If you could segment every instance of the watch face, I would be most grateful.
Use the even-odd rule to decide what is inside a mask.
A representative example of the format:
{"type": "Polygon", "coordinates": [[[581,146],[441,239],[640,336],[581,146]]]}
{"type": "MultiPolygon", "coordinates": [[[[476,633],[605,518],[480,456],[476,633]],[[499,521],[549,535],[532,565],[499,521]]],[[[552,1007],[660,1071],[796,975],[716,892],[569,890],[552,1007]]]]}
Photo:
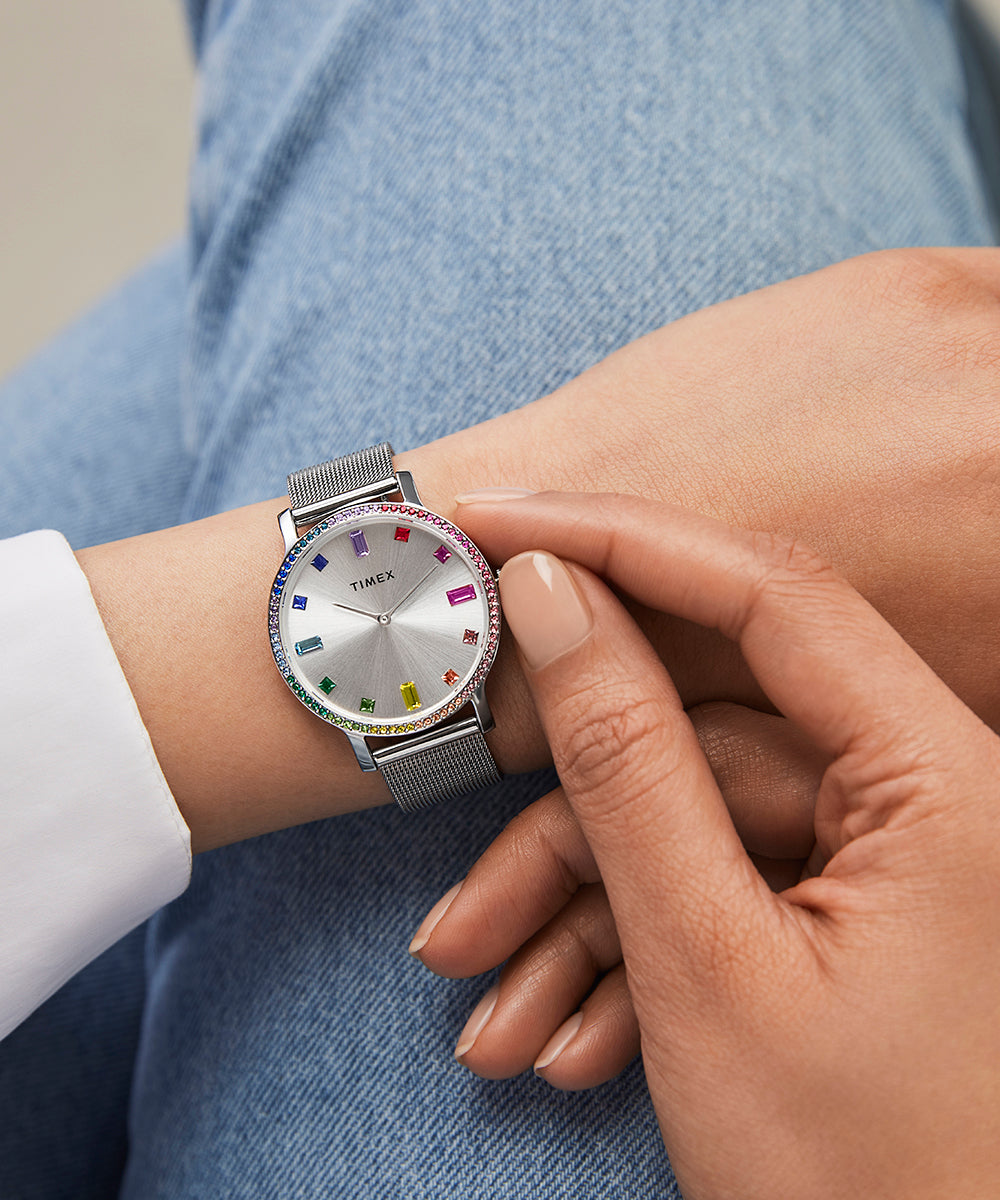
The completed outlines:
{"type": "Polygon", "coordinates": [[[379,735],[399,734],[432,726],[463,706],[491,668],[499,639],[500,607],[495,578],[483,556],[461,530],[437,514],[410,505],[389,502],[359,505],[336,513],[300,538],[285,557],[271,590],[269,624],[272,651],[283,678],[299,699],[320,717],[345,729],[379,735]]]}

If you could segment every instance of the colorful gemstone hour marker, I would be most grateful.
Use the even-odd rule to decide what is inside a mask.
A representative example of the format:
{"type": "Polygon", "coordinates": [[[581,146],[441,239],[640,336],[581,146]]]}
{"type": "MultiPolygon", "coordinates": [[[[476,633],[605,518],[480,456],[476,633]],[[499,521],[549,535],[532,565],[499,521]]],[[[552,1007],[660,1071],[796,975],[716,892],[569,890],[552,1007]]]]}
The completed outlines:
{"type": "Polygon", "coordinates": [[[319,687],[324,693],[329,694],[335,688],[336,684],[328,677],[324,677],[318,684],[319,687]]]}
{"type": "Polygon", "coordinates": [[[450,687],[454,685],[460,678],[459,674],[454,669],[449,669],[442,677],[443,682],[450,687]]]}
{"type": "Polygon", "coordinates": [[[318,554],[311,560],[311,564],[319,571],[323,571],[328,564],[328,560],[321,554],[318,554]]]}
{"type": "Polygon", "coordinates": [[[307,606],[307,597],[299,595],[293,595],[292,608],[295,609],[305,610],[307,606]]]}
{"type": "Polygon", "coordinates": [[[463,642],[468,645],[477,645],[478,643],[479,632],[471,629],[465,629],[463,637],[463,642]]]}
{"type": "Polygon", "coordinates": [[[451,557],[451,551],[446,546],[442,544],[433,552],[435,558],[443,564],[451,557]]]}
{"type": "Polygon", "coordinates": [[[411,681],[400,685],[400,689],[403,700],[408,710],[412,711],[417,708],[421,707],[421,701],[415,683],[411,681]]]}
{"type": "Polygon", "coordinates": [[[410,534],[410,529],[407,527],[401,527],[397,526],[395,529],[394,538],[396,541],[407,542],[410,534]]]}
{"type": "Polygon", "coordinates": [[[369,714],[374,713],[375,709],[375,699],[362,698],[360,702],[360,711],[369,714]]]}
{"type": "Polygon", "coordinates": [[[309,638],[295,643],[295,648],[297,655],[301,656],[313,651],[320,650],[324,647],[320,636],[314,636],[309,638]]]}
{"type": "Polygon", "coordinates": [[[364,530],[359,529],[350,532],[349,537],[354,547],[355,553],[358,558],[368,556],[370,552],[366,537],[364,530]]]}
{"type": "Polygon", "coordinates": [[[475,584],[468,584],[448,591],[446,592],[449,603],[453,606],[473,600],[476,596],[475,584]]]}

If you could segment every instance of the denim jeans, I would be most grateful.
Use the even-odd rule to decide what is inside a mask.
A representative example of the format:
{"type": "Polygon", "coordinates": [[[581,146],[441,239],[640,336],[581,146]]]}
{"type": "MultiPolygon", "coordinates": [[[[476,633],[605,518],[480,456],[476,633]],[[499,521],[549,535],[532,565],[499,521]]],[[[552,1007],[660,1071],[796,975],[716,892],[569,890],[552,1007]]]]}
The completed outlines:
{"type": "MultiPolygon", "coordinates": [[[[989,243],[991,235],[980,172],[967,136],[966,90],[944,0],[757,0],[557,0],[480,5],[454,0],[188,0],[201,75],[188,233],[0,388],[2,534],[50,524],[85,546],[282,493],[287,471],[387,437],[401,450],[537,398],[636,336],[704,305],[867,250],[897,245],[989,243]]],[[[638,1064],[589,1093],[561,1094],[534,1077],[485,1083],[454,1063],[451,1051],[466,1014],[491,981],[438,981],[405,952],[419,919],[520,807],[552,785],[539,774],[410,820],[387,808],[298,828],[199,857],[188,892],[76,978],[0,1046],[0,1198],[413,1197],[657,1197],[677,1195],[638,1064]]]]}

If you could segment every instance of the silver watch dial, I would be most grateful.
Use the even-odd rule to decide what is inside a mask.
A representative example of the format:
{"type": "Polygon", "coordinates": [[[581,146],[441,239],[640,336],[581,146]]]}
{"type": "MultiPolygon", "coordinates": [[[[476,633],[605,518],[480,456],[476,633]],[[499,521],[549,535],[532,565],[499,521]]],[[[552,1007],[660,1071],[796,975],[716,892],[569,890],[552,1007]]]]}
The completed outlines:
{"type": "Polygon", "coordinates": [[[495,578],[482,554],[463,532],[443,517],[412,505],[386,502],[355,506],[336,513],[301,537],[287,554],[271,589],[270,642],[278,668],[295,695],[320,717],[343,728],[378,735],[400,734],[434,725],[464,705],[492,666],[499,637],[500,607],[495,578]]]}

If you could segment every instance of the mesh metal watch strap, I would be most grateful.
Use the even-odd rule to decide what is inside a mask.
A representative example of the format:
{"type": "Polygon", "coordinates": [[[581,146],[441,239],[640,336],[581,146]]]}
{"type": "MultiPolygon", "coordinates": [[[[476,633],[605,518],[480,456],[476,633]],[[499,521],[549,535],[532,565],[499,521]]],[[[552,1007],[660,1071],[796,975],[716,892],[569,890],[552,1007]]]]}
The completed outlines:
{"type": "Polygon", "coordinates": [[[396,490],[397,482],[392,462],[392,447],[387,441],[374,446],[294,472],[288,476],[287,482],[293,515],[297,515],[302,509],[313,509],[326,503],[333,506],[348,498],[368,494],[377,495],[396,490]]]}
{"type": "Polygon", "coordinates": [[[500,782],[502,777],[474,718],[417,739],[406,747],[391,747],[373,754],[398,806],[408,813],[430,807],[443,800],[454,799],[500,782]],[[442,731],[448,740],[440,739],[442,731]]]}
{"type": "MultiPolygon", "coordinates": [[[[430,807],[443,800],[457,798],[499,782],[502,777],[488,748],[477,716],[437,727],[424,734],[408,736],[371,753],[373,760],[382,773],[398,806],[407,813],[430,807]]],[[[398,490],[399,483],[393,467],[391,444],[383,443],[294,472],[287,479],[293,519],[298,526],[311,523],[347,504],[387,495],[398,490]]]]}

